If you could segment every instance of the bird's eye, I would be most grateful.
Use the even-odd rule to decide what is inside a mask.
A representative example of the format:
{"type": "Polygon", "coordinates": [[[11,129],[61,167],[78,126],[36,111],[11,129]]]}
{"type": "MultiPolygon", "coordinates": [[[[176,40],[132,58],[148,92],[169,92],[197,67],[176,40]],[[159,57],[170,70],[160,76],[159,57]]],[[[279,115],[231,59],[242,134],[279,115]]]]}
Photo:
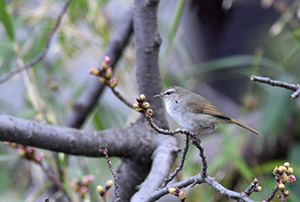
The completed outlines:
{"type": "Polygon", "coordinates": [[[169,95],[173,93],[173,91],[169,91],[165,92],[165,95],[169,95]]]}

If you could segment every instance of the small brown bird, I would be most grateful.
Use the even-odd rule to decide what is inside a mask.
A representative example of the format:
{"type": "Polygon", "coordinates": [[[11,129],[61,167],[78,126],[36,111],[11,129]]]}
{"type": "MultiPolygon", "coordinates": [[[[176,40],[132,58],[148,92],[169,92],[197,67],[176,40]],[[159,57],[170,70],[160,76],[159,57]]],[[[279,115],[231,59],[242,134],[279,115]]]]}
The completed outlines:
{"type": "Polygon", "coordinates": [[[179,124],[183,127],[193,132],[200,133],[205,132],[209,132],[214,130],[218,124],[223,123],[235,124],[248,130],[259,136],[263,136],[259,132],[252,128],[242,123],[237,121],[226,114],[201,95],[192,92],[183,88],[174,86],[168,88],[159,94],[153,97],[160,97],[164,99],[166,105],[166,109],[169,115],[179,124]]]}

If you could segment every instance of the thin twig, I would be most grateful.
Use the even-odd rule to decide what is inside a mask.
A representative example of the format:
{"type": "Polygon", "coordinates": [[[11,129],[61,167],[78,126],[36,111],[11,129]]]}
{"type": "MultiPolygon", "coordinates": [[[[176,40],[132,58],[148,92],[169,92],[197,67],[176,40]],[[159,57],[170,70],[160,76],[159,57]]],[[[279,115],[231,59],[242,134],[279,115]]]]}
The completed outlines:
{"type": "Polygon", "coordinates": [[[290,96],[292,98],[290,99],[294,99],[298,97],[299,97],[300,93],[300,86],[298,83],[297,85],[298,89],[290,96]]]}
{"type": "Polygon", "coordinates": [[[12,71],[0,79],[0,84],[5,82],[15,75],[21,72],[30,68],[37,63],[43,59],[47,53],[49,49],[51,41],[55,33],[58,29],[61,23],[62,18],[63,16],[66,12],[68,8],[68,7],[72,0],[67,0],[67,1],[63,7],[63,8],[58,16],[55,24],[51,30],[48,36],[47,35],[47,40],[45,45],[43,49],[40,53],[39,55],[38,55],[29,62],[24,65],[23,66],[12,71]]]}
{"type": "Polygon", "coordinates": [[[244,192],[246,195],[250,196],[253,192],[255,188],[256,186],[257,188],[258,181],[256,177],[249,186],[244,192]]]}
{"type": "Polygon", "coordinates": [[[114,168],[108,154],[108,151],[104,146],[100,145],[100,148],[106,159],[109,166],[111,172],[113,176],[114,180],[115,187],[114,191],[116,196],[116,200],[115,200],[116,202],[121,201],[119,193],[119,187],[118,178],[117,176],[114,168]]]}
{"type": "Polygon", "coordinates": [[[42,163],[38,161],[33,161],[38,164],[48,177],[50,179],[56,184],[59,189],[61,189],[64,194],[69,202],[73,202],[72,201],[69,195],[64,187],[64,186],[54,174],[50,171],[46,169],[42,163]]]}
{"type": "MultiPolygon", "coordinates": [[[[125,104],[130,108],[133,108],[131,103],[126,100],[119,92],[114,89],[116,88],[111,88],[112,91],[115,95],[117,97],[125,104]]],[[[106,86],[111,87],[109,85],[106,86]]]]}
{"type": "Polygon", "coordinates": [[[178,128],[174,130],[169,130],[160,128],[154,123],[152,118],[151,117],[147,117],[147,119],[151,127],[159,133],[169,135],[174,135],[180,133],[187,135],[188,135],[193,138],[197,138],[195,134],[192,132],[184,129],[180,129],[178,128]]]}
{"type": "Polygon", "coordinates": [[[269,202],[274,198],[276,193],[279,189],[278,188],[278,183],[274,188],[269,196],[269,197],[264,201],[269,202]]]}
{"type": "Polygon", "coordinates": [[[192,132],[184,129],[180,129],[178,128],[174,130],[168,130],[160,128],[154,123],[151,117],[147,117],[147,119],[151,127],[161,134],[172,135],[179,133],[181,133],[190,136],[193,144],[199,149],[199,155],[201,158],[202,167],[201,168],[201,174],[204,179],[207,175],[207,165],[206,158],[204,154],[204,149],[201,145],[201,140],[192,132]]]}
{"type": "Polygon", "coordinates": [[[299,97],[300,93],[300,85],[298,84],[292,84],[280,81],[274,80],[269,79],[271,78],[265,77],[261,77],[252,75],[250,79],[253,81],[258,81],[256,82],[265,83],[274,86],[276,86],[288,89],[294,91],[295,91],[290,97],[291,99],[295,99],[295,98],[299,97]]]}
{"type": "Polygon", "coordinates": [[[192,142],[194,146],[198,148],[199,152],[199,156],[201,157],[201,174],[202,178],[205,178],[207,175],[207,165],[206,156],[204,154],[204,149],[201,145],[201,140],[196,137],[192,137],[192,142]]]}
{"type": "Polygon", "coordinates": [[[174,179],[174,177],[179,173],[177,172],[181,171],[184,165],[184,164],[186,157],[189,147],[189,137],[190,136],[186,135],[185,142],[185,146],[182,153],[181,158],[181,160],[179,165],[172,174],[171,173],[169,177],[168,177],[163,184],[163,187],[165,187],[170,181],[174,179]]]}

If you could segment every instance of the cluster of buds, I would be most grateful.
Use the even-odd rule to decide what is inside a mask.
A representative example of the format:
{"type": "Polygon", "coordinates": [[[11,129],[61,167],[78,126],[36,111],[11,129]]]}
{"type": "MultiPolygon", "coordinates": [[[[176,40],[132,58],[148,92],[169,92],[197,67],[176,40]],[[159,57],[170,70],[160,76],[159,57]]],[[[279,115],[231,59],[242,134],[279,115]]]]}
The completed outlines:
{"type": "Polygon", "coordinates": [[[104,61],[102,64],[102,68],[90,68],[89,73],[98,77],[101,82],[107,85],[112,88],[115,88],[117,86],[118,82],[117,78],[112,78],[113,70],[110,66],[110,58],[107,56],[105,56],[104,61]]]}
{"type": "Polygon", "coordinates": [[[293,174],[292,176],[293,170],[292,166],[291,168],[289,162],[285,162],[284,164],[278,167],[278,166],[275,167],[273,171],[273,173],[277,182],[278,189],[281,191],[282,195],[277,196],[280,198],[284,198],[285,199],[290,194],[289,190],[285,190],[285,184],[288,183],[292,183],[296,181],[296,178],[293,174]]]}
{"type": "Polygon", "coordinates": [[[260,192],[262,189],[262,187],[258,185],[258,180],[256,177],[253,182],[254,185],[251,191],[252,194],[253,190],[255,192],[260,192]]]}
{"type": "Polygon", "coordinates": [[[36,154],[36,148],[34,147],[29,147],[17,144],[18,143],[8,142],[6,141],[3,143],[11,147],[19,149],[18,150],[18,152],[21,157],[27,160],[31,160],[37,162],[41,162],[44,158],[44,153],[42,152],[40,152],[36,154]]]}
{"type": "Polygon", "coordinates": [[[77,192],[84,198],[84,197],[88,191],[89,186],[94,180],[95,179],[93,175],[87,175],[83,176],[80,180],[76,179],[70,182],[70,187],[77,192]]]}
{"type": "Polygon", "coordinates": [[[185,202],[186,200],[186,192],[183,190],[181,190],[177,187],[172,187],[168,189],[169,193],[170,193],[176,196],[180,199],[181,202],[185,202]]]}
{"type": "Polygon", "coordinates": [[[151,117],[153,115],[153,111],[154,110],[150,109],[150,104],[147,102],[145,102],[146,96],[143,94],[142,94],[138,97],[140,98],[136,98],[137,102],[133,104],[133,108],[137,111],[139,112],[143,112],[146,116],[147,117],[151,117]]]}
{"type": "Polygon", "coordinates": [[[106,183],[106,185],[104,189],[103,186],[99,185],[97,187],[97,191],[102,198],[104,202],[105,200],[106,202],[106,195],[110,188],[113,186],[114,182],[112,180],[108,180],[106,183]]]}

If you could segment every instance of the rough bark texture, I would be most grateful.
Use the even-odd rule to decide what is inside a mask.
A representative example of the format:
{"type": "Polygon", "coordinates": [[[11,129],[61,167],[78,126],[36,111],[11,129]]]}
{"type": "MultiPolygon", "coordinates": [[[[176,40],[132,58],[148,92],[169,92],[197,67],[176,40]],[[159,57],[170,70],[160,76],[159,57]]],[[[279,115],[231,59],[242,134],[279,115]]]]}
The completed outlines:
{"type": "Polygon", "coordinates": [[[151,103],[151,107],[156,109],[153,118],[158,120],[157,124],[162,127],[167,127],[168,125],[165,117],[164,110],[164,105],[161,99],[153,98],[154,95],[160,93],[162,90],[162,84],[160,75],[158,62],[159,52],[160,45],[162,41],[158,32],[157,25],[157,9],[159,1],[157,0],[135,0],[134,11],[134,31],[136,55],[136,64],[137,68],[136,73],[139,89],[139,92],[145,94],[147,98],[147,101],[151,103]]]}

